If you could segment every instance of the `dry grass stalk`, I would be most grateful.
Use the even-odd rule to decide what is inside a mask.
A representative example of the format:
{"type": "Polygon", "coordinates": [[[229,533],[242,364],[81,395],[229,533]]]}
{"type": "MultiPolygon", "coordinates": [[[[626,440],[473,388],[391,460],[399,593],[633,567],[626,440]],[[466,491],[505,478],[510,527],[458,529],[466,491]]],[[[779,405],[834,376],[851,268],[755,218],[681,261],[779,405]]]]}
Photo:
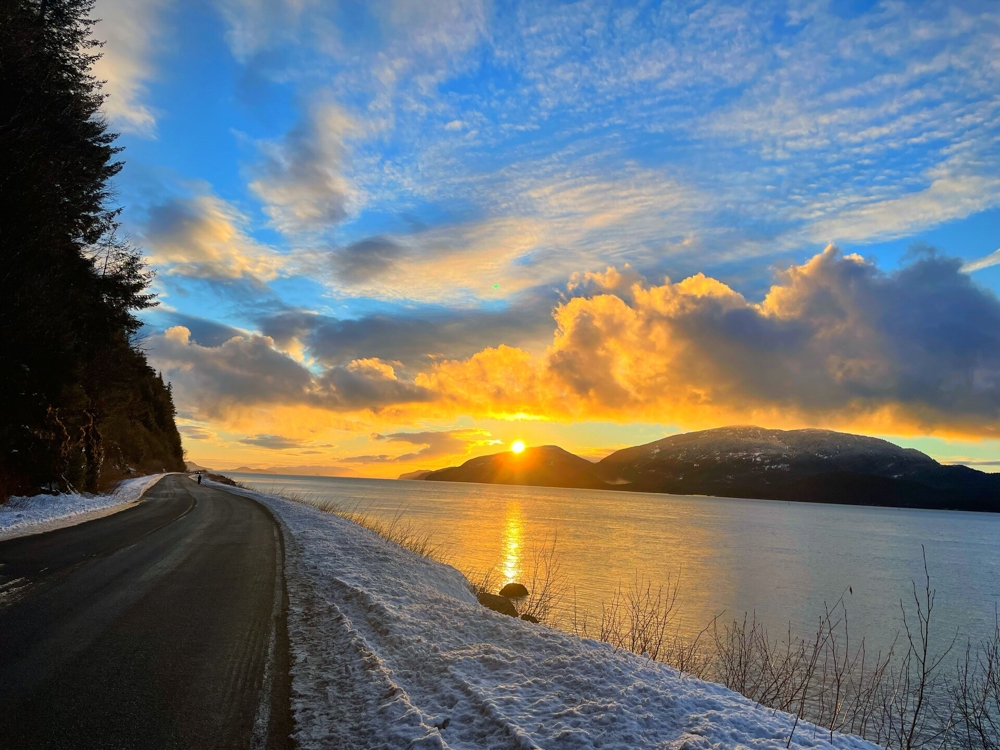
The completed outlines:
{"type": "Polygon", "coordinates": [[[311,505],[322,511],[347,519],[387,540],[421,556],[441,562],[448,561],[443,545],[436,541],[432,531],[420,527],[405,517],[406,506],[398,506],[389,520],[362,506],[360,500],[345,501],[320,495],[306,495],[272,487],[267,493],[296,502],[311,505]]]}

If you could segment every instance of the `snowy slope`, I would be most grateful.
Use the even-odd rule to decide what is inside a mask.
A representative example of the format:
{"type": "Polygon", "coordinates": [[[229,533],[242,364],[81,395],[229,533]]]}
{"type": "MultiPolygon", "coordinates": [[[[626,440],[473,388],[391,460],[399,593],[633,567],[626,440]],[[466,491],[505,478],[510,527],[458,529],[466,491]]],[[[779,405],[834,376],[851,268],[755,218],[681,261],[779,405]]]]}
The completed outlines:
{"type": "Polygon", "coordinates": [[[104,495],[88,495],[75,493],[13,497],[0,507],[0,539],[45,531],[83,521],[137,501],[143,493],[166,474],[155,474],[122,481],[112,493],[104,495]]]}
{"type": "MultiPolygon", "coordinates": [[[[647,748],[700,750],[704,748],[785,748],[794,718],[762,708],[722,687],[682,676],[673,669],[597,643],[497,614],[478,605],[458,570],[417,556],[348,521],[303,504],[248,491],[229,489],[265,503],[282,522],[285,540],[296,739],[303,750],[335,747],[372,748],[647,748]]],[[[792,747],[811,748],[830,747],[829,732],[799,723],[792,747]]],[[[833,748],[875,748],[858,738],[835,735],[833,748]]]]}

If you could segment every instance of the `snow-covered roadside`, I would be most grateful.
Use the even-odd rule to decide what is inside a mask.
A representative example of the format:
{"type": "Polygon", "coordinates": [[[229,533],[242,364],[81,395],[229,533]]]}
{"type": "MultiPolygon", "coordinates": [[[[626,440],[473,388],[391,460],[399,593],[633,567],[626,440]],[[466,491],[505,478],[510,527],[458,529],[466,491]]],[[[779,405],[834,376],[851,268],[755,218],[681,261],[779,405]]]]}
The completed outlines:
{"type": "Polygon", "coordinates": [[[0,540],[47,531],[78,523],[115,512],[139,500],[143,494],[166,474],[157,474],[138,477],[121,482],[113,492],[105,495],[88,495],[75,493],[13,497],[0,507],[0,540]]]}
{"type": "MultiPolygon", "coordinates": [[[[271,508],[284,527],[296,741],[303,750],[331,747],[446,748],[656,748],[663,750],[722,748],[786,748],[794,717],[765,709],[720,686],[685,677],[669,667],[587,640],[492,612],[478,604],[457,569],[415,555],[346,520],[305,504],[226,486],[271,508]]],[[[831,748],[829,731],[799,722],[791,747],[831,748]]],[[[856,737],[834,735],[833,747],[871,750],[876,747],[856,737]]]]}

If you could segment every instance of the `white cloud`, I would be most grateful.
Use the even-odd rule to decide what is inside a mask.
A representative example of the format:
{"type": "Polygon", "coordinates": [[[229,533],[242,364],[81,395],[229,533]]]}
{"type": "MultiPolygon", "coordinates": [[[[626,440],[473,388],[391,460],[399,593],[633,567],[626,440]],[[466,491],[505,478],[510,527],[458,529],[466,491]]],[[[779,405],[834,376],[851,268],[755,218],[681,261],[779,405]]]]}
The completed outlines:
{"type": "Polygon", "coordinates": [[[357,124],[345,111],[329,100],[321,99],[311,105],[307,116],[280,141],[270,141],[259,144],[262,160],[253,170],[254,178],[249,187],[265,202],[265,210],[276,227],[285,233],[320,232],[331,229],[347,216],[352,200],[356,199],[357,193],[350,179],[345,175],[346,159],[344,139],[358,132],[357,124]]]}
{"type": "Polygon", "coordinates": [[[817,242],[867,242],[908,236],[914,232],[935,226],[949,220],[963,218],[997,204],[1000,200],[1000,179],[977,175],[944,176],[931,182],[925,189],[884,200],[867,202],[859,201],[861,205],[847,207],[813,223],[808,230],[811,239],[817,242]]]}
{"type": "Polygon", "coordinates": [[[216,0],[216,6],[229,25],[226,37],[231,51],[238,60],[245,61],[261,50],[281,39],[294,40],[294,33],[300,30],[299,25],[304,13],[318,6],[314,0],[216,0]]]}
{"type": "Polygon", "coordinates": [[[961,270],[966,273],[970,273],[990,267],[1000,265],[1000,249],[998,249],[987,255],[969,262],[962,266],[961,270]]]}
{"type": "Polygon", "coordinates": [[[147,82],[154,76],[154,67],[151,58],[156,49],[156,33],[162,26],[162,12],[170,0],[97,0],[92,16],[101,20],[93,32],[96,38],[104,41],[103,55],[94,66],[94,75],[105,82],[104,91],[109,95],[102,107],[116,129],[149,137],[155,136],[156,113],[146,100],[148,95],[147,82]]]}

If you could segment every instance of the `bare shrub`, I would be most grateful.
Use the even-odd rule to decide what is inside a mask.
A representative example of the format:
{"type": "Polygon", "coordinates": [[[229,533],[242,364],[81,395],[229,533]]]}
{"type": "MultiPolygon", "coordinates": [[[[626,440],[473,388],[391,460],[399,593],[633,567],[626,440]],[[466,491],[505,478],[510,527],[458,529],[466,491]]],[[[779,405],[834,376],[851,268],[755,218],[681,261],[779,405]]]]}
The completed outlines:
{"type": "Polygon", "coordinates": [[[836,733],[855,734],[892,750],[913,750],[920,748],[1000,750],[1000,616],[995,617],[994,635],[976,647],[969,645],[953,676],[944,667],[952,645],[932,653],[932,629],[935,595],[925,557],[923,587],[914,584],[911,604],[900,603],[903,626],[886,651],[870,652],[864,639],[852,639],[844,596],[825,608],[810,638],[797,637],[790,626],[780,637],[773,637],[752,612],[725,621],[718,615],[693,638],[683,639],[675,629],[677,584],[671,581],[659,587],[638,575],[628,585],[620,584],[609,601],[602,603],[600,619],[594,619],[574,602],[567,629],[577,635],[606,641],[612,646],[667,663],[685,673],[724,685],[766,707],[796,715],[787,743],[790,747],[801,718],[827,730],[830,744],[836,744],[836,733]]]}
{"type": "Polygon", "coordinates": [[[482,593],[495,593],[499,588],[500,577],[496,570],[496,566],[492,566],[484,570],[475,570],[463,571],[463,574],[468,582],[470,590],[477,596],[482,593]]]}
{"type": "Polygon", "coordinates": [[[657,661],[666,654],[664,648],[672,623],[678,587],[670,580],[654,589],[653,584],[637,575],[625,589],[620,583],[608,606],[603,608],[601,636],[617,648],[623,648],[657,661]]]}
{"type": "Polygon", "coordinates": [[[531,564],[530,573],[525,583],[530,595],[522,605],[521,614],[531,616],[543,623],[554,625],[560,613],[568,588],[567,578],[563,572],[557,549],[557,540],[555,535],[529,553],[531,564]]]}
{"type": "Polygon", "coordinates": [[[362,508],[359,500],[348,502],[320,495],[305,495],[271,487],[268,493],[296,502],[311,505],[319,509],[350,521],[418,555],[441,562],[448,561],[442,545],[436,541],[432,531],[418,526],[405,517],[406,506],[399,506],[388,520],[368,509],[362,508]]]}
{"type": "Polygon", "coordinates": [[[442,562],[446,560],[443,548],[434,538],[432,531],[418,527],[411,521],[404,518],[405,508],[399,507],[390,520],[386,520],[369,511],[351,510],[334,510],[330,511],[341,517],[351,521],[400,546],[424,557],[442,562]]]}
{"type": "Polygon", "coordinates": [[[975,648],[971,643],[967,644],[963,658],[958,661],[956,678],[952,686],[952,695],[956,711],[957,732],[964,742],[964,746],[973,750],[1000,750],[1000,618],[995,607],[993,633],[975,648]]]}
{"type": "MultiPolygon", "coordinates": [[[[520,604],[519,610],[521,614],[530,616],[545,624],[556,625],[562,611],[562,604],[567,592],[567,579],[563,572],[557,550],[556,537],[552,537],[529,552],[530,571],[524,581],[520,581],[529,591],[528,597],[520,604]]],[[[504,583],[496,565],[483,570],[468,570],[462,571],[468,582],[470,590],[477,596],[481,593],[497,594],[504,583]]]]}

